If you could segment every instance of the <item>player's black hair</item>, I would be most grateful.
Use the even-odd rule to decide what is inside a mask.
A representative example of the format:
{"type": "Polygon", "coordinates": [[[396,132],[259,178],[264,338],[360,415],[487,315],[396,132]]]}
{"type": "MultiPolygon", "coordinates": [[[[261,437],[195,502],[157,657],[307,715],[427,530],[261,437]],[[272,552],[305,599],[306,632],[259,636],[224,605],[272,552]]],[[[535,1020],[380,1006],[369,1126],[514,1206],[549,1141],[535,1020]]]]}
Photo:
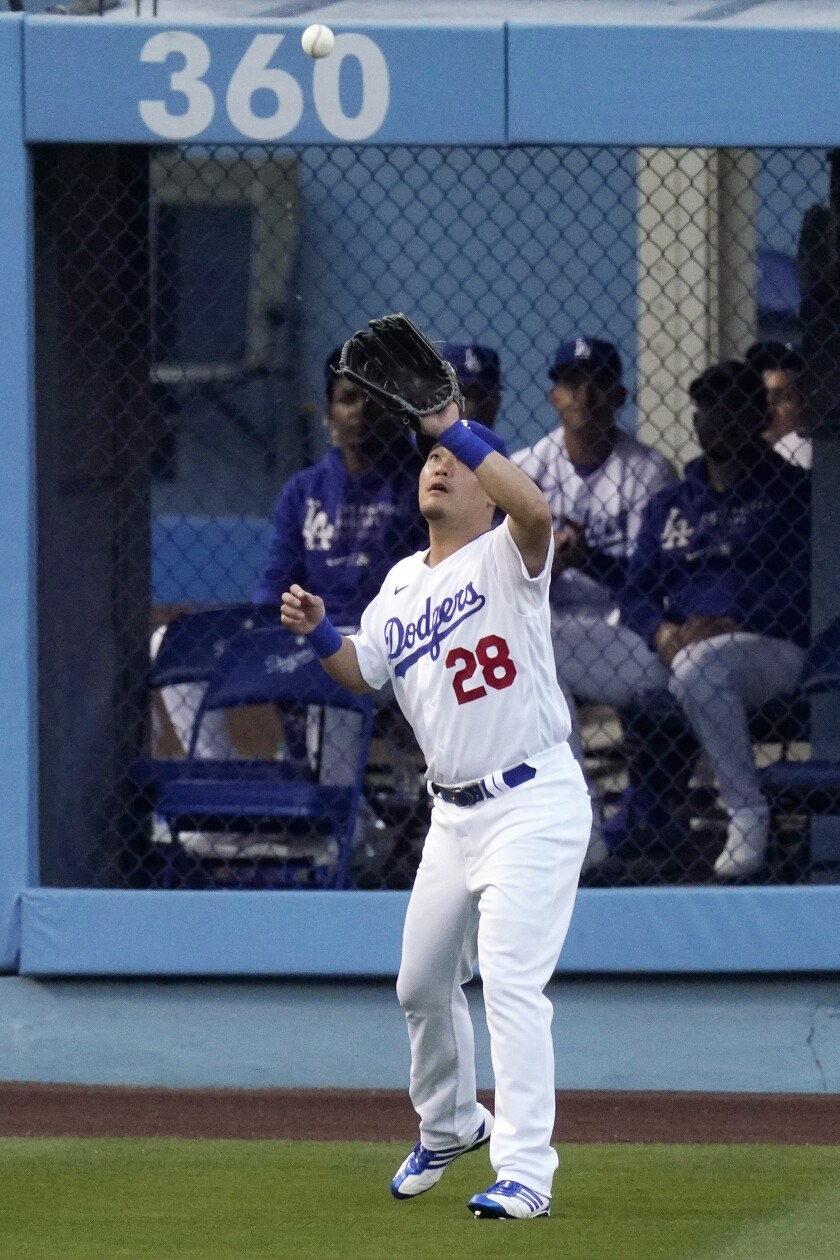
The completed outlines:
{"type": "Polygon", "coordinates": [[[761,374],[753,365],[735,360],[729,360],[709,367],[690,383],[688,392],[691,399],[697,406],[717,406],[730,415],[753,409],[759,421],[766,424],[768,405],[767,393],[761,374]]]}

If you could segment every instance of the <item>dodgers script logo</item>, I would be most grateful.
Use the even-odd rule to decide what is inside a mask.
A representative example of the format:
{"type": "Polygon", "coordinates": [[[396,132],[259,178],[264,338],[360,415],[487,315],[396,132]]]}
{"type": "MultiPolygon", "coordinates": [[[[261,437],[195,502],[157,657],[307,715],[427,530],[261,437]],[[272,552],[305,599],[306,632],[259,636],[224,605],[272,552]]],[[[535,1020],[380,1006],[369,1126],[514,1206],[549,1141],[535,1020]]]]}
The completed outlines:
{"type": "Polygon", "coordinates": [[[475,590],[471,582],[452,596],[446,596],[434,609],[428,597],[423,612],[415,621],[410,621],[405,624],[397,617],[390,618],[385,626],[385,638],[389,662],[397,659],[405,651],[409,652],[395,668],[395,676],[402,677],[413,664],[427,653],[433,661],[439,657],[441,641],[468,618],[481,610],[486,602],[486,598],[475,590]]]}

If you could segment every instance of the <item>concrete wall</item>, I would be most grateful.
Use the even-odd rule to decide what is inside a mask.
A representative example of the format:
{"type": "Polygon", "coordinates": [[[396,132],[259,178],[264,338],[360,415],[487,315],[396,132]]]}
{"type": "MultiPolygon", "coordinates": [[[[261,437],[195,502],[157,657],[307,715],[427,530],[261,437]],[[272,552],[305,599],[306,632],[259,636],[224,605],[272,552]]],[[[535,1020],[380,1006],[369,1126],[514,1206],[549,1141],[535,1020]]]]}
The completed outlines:
{"type": "MultiPolygon", "coordinates": [[[[10,977],[0,980],[0,1080],[172,1086],[407,1088],[409,1046],[392,982],[122,981],[30,980],[10,977]]],[[[580,979],[557,980],[548,988],[555,1010],[556,1083],[559,1089],[677,1090],[818,1093],[840,1091],[840,980],[815,978],[739,979],[580,979]]],[[[492,1073],[479,984],[468,989],[476,1036],[478,1087],[492,1088],[492,1073]]]]}

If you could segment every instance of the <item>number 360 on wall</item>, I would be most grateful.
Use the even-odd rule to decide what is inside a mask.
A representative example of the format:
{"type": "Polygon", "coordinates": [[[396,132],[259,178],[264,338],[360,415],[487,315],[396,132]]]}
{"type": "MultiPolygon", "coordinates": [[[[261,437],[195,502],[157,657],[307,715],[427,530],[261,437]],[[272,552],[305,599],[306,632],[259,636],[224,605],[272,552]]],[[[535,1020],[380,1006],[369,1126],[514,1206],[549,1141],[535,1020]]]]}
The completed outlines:
{"type": "MultiPolygon", "coordinates": [[[[332,55],[313,62],[312,89],[316,114],[326,131],[339,140],[360,141],[372,136],[382,124],[389,109],[390,83],[387,63],[379,46],[364,34],[338,34],[332,55]],[[341,67],[349,57],[356,61],[361,77],[361,100],[358,112],[350,116],[343,111],[340,90],[341,67]]],[[[270,64],[286,35],[280,34],[256,34],[231,76],[225,92],[225,109],[231,126],[248,140],[273,141],[290,135],[300,123],[304,110],[304,96],[299,82],[287,71],[270,64]],[[255,99],[259,93],[260,112],[254,111],[255,99]]],[[[188,140],[199,136],[210,126],[216,114],[218,100],[205,79],[211,67],[211,51],[204,39],[189,31],[164,31],[147,39],[140,53],[140,62],[165,64],[170,58],[180,59],[181,65],[170,72],[169,87],[172,99],[140,100],[139,111],[145,126],[156,135],[169,140],[188,140]]]]}

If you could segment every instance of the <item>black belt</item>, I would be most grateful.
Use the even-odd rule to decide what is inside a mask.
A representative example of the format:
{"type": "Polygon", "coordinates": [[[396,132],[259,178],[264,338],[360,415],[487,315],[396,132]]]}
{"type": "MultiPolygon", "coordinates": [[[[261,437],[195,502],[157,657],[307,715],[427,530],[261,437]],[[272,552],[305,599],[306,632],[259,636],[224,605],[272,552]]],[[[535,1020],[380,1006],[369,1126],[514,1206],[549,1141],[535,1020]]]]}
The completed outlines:
{"type": "MultiPolygon", "coordinates": [[[[429,784],[433,794],[445,802],[461,807],[469,807],[488,799],[495,799],[495,794],[490,792],[485,785],[484,779],[458,787],[448,787],[434,783],[429,784]]],[[[521,763],[498,776],[508,789],[512,789],[534,778],[537,772],[534,767],[526,763],[521,763]]]]}

